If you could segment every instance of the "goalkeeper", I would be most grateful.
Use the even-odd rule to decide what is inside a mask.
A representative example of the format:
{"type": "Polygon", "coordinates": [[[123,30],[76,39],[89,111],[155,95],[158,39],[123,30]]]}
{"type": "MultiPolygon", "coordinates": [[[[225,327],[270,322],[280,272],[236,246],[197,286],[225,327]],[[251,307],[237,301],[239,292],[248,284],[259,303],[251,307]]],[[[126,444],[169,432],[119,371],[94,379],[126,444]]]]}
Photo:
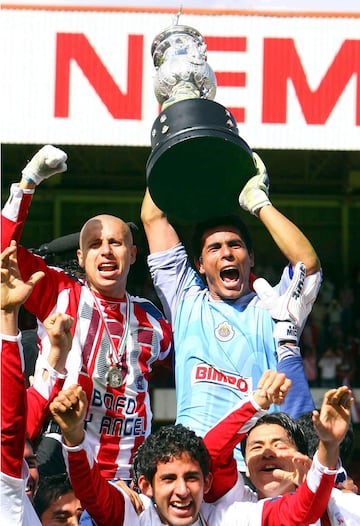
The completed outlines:
{"type": "MultiPolygon", "coordinates": [[[[321,281],[320,262],[314,249],[304,233],[271,204],[269,196],[269,182],[265,167],[258,154],[253,155],[259,173],[250,179],[240,193],[239,201],[242,208],[256,216],[265,227],[288,262],[277,286],[273,288],[261,281],[254,286],[255,276],[251,273],[255,260],[250,236],[244,223],[238,216],[214,217],[196,226],[193,238],[194,266],[177,233],[162,210],[156,207],[147,189],[142,206],[141,215],[150,250],[148,263],[153,282],[167,318],[171,322],[174,333],[177,422],[189,427],[201,436],[242,399],[251,393],[266,369],[282,370],[293,382],[292,392],[282,409],[294,417],[314,407],[304,373],[298,344],[303,326],[317,296],[321,281]]],[[[235,453],[240,472],[246,470],[239,447],[235,453]]]]}

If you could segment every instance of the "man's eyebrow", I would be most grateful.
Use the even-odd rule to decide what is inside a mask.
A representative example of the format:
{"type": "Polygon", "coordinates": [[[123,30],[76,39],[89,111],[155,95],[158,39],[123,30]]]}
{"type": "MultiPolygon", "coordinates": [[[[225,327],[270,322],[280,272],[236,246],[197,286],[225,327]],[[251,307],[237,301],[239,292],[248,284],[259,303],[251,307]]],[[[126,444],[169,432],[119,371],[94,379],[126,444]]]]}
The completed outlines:
{"type": "Polygon", "coordinates": [[[177,476],[173,473],[171,472],[164,472],[166,473],[162,473],[159,478],[162,479],[177,476]]]}
{"type": "MultiPolygon", "coordinates": [[[[184,478],[189,477],[199,476],[199,471],[195,470],[190,470],[192,471],[187,471],[187,472],[183,474],[184,478]]],[[[168,478],[172,478],[177,477],[177,474],[171,472],[167,472],[162,474],[161,474],[159,478],[162,479],[168,478]]]]}
{"type": "MultiPolygon", "coordinates": [[[[278,441],[280,441],[292,443],[291,439],[289,437],[279,436],[275,436],[270,439],[271,444],[272,443],[278,441]]],[[[261,444],[265,442],[265,439],[248,439],[248,443],[252,445],[255,444],[261,444]]]]}
{"type": "Polygon", "coordinates": [[[264,442],[264,440],[256,439],[257,440],[253,439],[248,439],[247,442],[247,444],[252,445],[256,444],[260,444],[264,442]]]}
{"type": "Polygon", "coordinates": [[[200,474],[201,473],[197,470],[194,470],[186,472],[185,476],[187,477],[191,476],[191,477],[195,476],[199,476],[200,474]]]}
{"type": "Polygon", "coordinates": [[[57,518],[68,517],[70,516],[70,512],[65,510],[55,510],[53,513],[53,518],[57,518]]]}
{"type": "Polygon", "coordinates": [[[213,242],[206,245],[206,248],[214,248],[221,245],[221,243],[217,241],[215,242],[213,242]]]}

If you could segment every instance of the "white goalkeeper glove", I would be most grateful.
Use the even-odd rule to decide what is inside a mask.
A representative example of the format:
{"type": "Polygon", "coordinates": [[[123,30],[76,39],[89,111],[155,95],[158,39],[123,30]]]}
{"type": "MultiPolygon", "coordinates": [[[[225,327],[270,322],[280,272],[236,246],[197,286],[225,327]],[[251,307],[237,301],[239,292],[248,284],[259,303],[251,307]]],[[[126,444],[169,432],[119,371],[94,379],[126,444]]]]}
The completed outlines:
{"type": "Polygon", "coordinates": [[[55,174],[65,172],[67,169],[67,154],[62,150],[51,145],[45,145],[38,151],[28,163],[23,170],[22,173],[23,178],[29,182],[38,185],[44,180],[55,174]]]}
{"type": "Polygon", "coordinates": [[[276,323],[273,335],[279,342],[283,341],[297,343],[298,339],[298,331],[302,326],[308,315],[312,307],[313,301],[306,296],[304,289],[304,285],[306,274],[306,267],[302,262],[298,262],[295,267],[294,274],[290,284],[285,293],[280,296],[263,277],[255,280],[253,286],[260,300],[256,305],[267,310],[270,314],[276,323]]]}
{"type": "Polygon", "coordinates": [[[257,170],[257,175],[253,176],[245,185],[240,194],[239,199],[240,206],[246,211],[247,211],[254,215],[257,215],[259,210],[264,206],[271,205],[271,201],[269,199],[269,180],[266,168],[259,155],[254,152],[253,157],[257,170]]]}

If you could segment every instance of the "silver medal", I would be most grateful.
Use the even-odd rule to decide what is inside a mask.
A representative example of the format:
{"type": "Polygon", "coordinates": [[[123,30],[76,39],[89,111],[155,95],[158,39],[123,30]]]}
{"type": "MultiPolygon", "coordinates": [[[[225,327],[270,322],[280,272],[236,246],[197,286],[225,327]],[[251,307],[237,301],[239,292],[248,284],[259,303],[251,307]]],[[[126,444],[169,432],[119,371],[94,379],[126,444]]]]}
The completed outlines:
{"type": "Polygon", "coordinates": [[[117,365],[110,367],[107,373],[106,374],[106,381],[111,387],[116,388],[120,387],[121,386],[123,382],[123,378],[121,372],[121,370],[117,365]]]}

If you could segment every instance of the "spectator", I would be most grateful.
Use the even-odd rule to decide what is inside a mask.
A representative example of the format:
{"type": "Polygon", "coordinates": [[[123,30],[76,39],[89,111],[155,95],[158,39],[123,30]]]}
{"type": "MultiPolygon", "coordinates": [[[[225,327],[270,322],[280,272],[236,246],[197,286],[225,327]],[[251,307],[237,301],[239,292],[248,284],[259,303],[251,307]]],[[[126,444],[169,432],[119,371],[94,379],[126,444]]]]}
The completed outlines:
{"type": "MultiPolygon", "coordinates": [[[[352,393],[345,385],[337,389],[330,390],[325,393],[321,409],[310,413],[305,422],[302,417],[295,421],[283,413],[273,413],[260,418],[248,434],[242,445],[248,469],[248,473],[256,489],[259,498],[273,498],[286,492],[295,490],[299,483],[299,477],[302,471],[306,472],[306,457],[300,455],[294,458],[298,467],[294,473],[296,478],[289,476],[282,476],[286,471],[290,472],[289,457],[293,448],[303,453],[316,457],[315,450],[320,452],[322,436],[325,441],[327,434],[326,430],[332,418],[338,419],[338,425],[345,418],[349,427],[350,421],[351,407],[353,403],[352,393]],[[309,431],[309,425],[316,429],[317,435],[313,429],[309,431]]],[[[326,511],[321,517],[321,524],[340,524],[355,525],[359,523],[360,517],[359,507],[360,501],[359,496],[352,492],[345,493],[333,487],[326,511]]],[[[346,447],[341,451],[341,444],[345,436],[346,442],[351,436],[347,427],[338,443],[339,451],[345,456],[346,447]]],[[[337,475],[343,471],[339,462],[337,475]]],[[[293,515],[291,523],[298,524],[293,515]]],[[[332,482],[336,484],[336,476],[332,482]]],[[[315,509],[319,504],[317,499],[315,509]]]]}
{"type": "Polygon", "coordinates": [[[80,519],[83,512],[80,501],[75,495],[69,479],[67,473],[50,476],[42,477],[34,500],[34,507],[42,526],[54,526],[57,524],[63,524],[71,526],[78,526],[80,523],[80,519]]]}
{"type": "MultiPolygon", "coordinates": [[[[312,332],[308,342],[310,345],[314,345],[320,349],[323,345],[324,340],[326,331],[325,330],[325,325],[327,318],[327,306],[323,302],[320,295],[315,302],[312,310],[310,314],[308,324],[308,328],[312,332]]],[[[321,285],[320,292],[322,289],[321,285]]]]}
{"type": "Polygon", "coordinates": [[[309,387],[317,387],[318,383],[317,379],[318,379],[317,353],[315,346],[305,345],[303,348],[303,364],[305,372],[306,377],[309,385],[309,387]]]}
{"type": "Polygon", "coordinates": [[[328,309],[328,322],[330,326],[330,328],[336,325],[341,325],[342,317],[342,307],[339,301],[335,298],[334,297],[329,304],[328,309]]]}
{"type": "MultiPolygon", "coordinates": [[[[352,423],[350,421],[349,427],[340,445],[340,458],[344,469],[339,471],[335,481],[336,486],[338,489],[342,489],[348,485],[344,482],[348,479],[347,471],[351,470],[351,463],[353,458],[354,446],[354,431],[352,423]]],[[[299,416],[296,420],[303,432],[307,446],[307,453],[312,459],[317,449],[319,442],[319,438],[314,427],[312,419],[313,412],[311,411],[299,416]]],[[[351,488],[355,489],[351,478],[350,479],[351,488]]],[[[355,493],[357,493],[357,489],[356,487],[355,493]]]]}
{"type": "Polygon", "coordinates": [[[27,480],[26,489],[26,493],[31,502],[32,502],[37,489],[39,480],[39,474],[37,466],[36,455],[32,443],[27,437],[25,440],[24,453],[24,459],[28,465],[29,471],[29,476],[27,480]]]}
{"type": "Polygon", "coordinates": [[[345,345],[341,347],[339,354],[341,358],[341,360],[337,367],[337,377],[339,385],[347,385],[352,386],[354,377],[356,373],[356,365],[351,352],[351,346],[345,345]]]}
{"type": "MultiPolygon", "coordinates": [[[[244,495],[244,487],[233,457],[234,443],[241,439],[251,417],[258,418],[262,412],[259,407],[268,408],[273,400],[278,404],[285,399],[290,382],[282,375],[270,370],[262,376],[253,401],[243,401],[233,412],[222,419],[212,431],[205,435],[204,442],[192,431],[180,424],[163,427],[148,437],[138,450],[134,463],[135,481],[141,492],[144,503],[144,511],[138,516],[128,503],[127,496],[101,477],[87,441],[83,426],[86,409],[86,397],[80,387],[73,387],[60,393],[51,405],[51,410],[62,429],[65,451],[74,488],[82,503],[88,507],[99,526],[108,525],[110,521],[116,525],[129,524],[133,526],[144,524],[195,525],[208,523],[214,525],[269,525],[281,521],[287,523],[295,517],[298,524],[313,522],[325,512],[330,495],[338,461],[338,446],[349,423],[350,405],[347,388],[333,397],[340,407],[333,410],[323,407],[321,414],[316,417],[316,424],[321,436],[318,454],[301,490],[292,495],[288,494],[281,499],[255,502],[242,502],[244,495]],[[203,504],[202,499],[210,490],[213,477],[210,468],[208,450],[211,455],[211,461],[214,477],[223,494],[212,504],[203,504]],[[224,462],[223,453],[232,457],[233,462],[224,462]],[[316,498],[317,506],[312,505],[316,498]],[[224,469],[225,477],[220,475],[224,469]]],[[[282,471],[285,480],[290,474],[282,471]]]]}
{"type": "Polygon", "coordinates": [[[320,297],[322,302],[325,306],[329,306],[334,297],[335,291],[335,285],[332,280],[327,277],[325,275],[323,280],[321,289],[319,293],[319,297],[320,297]]]}
{"type": "MultiPolygon", "coordinates": [[[[18,330],[18,315],[20,306],[33,291],[39,280],[43,278],[43,272],[33,273],[26,282],[21,279],[17,263],[16,244],[13,240],[10,245],[1,254],[1,417],[1,473],[0,478],[1,500],[0,518],[1,524],[28,525],[34,526],[39,523],[27,494],[30,469],[24,457],[29,457],[29,452],[25,446],[27,412],[32,412],[34,427],[41,426],[48,403],[34,387],[30,387],[27,394],[24,372],[24,361],[21,343],[21,335],[18,330]]],[[[49,356],[49,363],[44,364],[43,377],[51,370],[61,371],[70,347],[66,345],[67,338],[72,320],[67,315],[53,315],[45,321],[50,323],[49,334],[51,345],[49,356]],[[57,346],[60,337],[62,341],[61,352],[57,346]]],[[[57,392],[58,383],[49,392],[49,401],[57,392]]],[[[39,380],[35,379],[34,385],[40,385],[39,380]]],[[[33,480],[35,490],[36,475],[33,480]]],[[[30,432],[34,430],[30,426],[30,432]]]]}
{"type": "Polygon", "coordinates": [[[319,368],[320,372],[320,386],[326,388],[334,388],[337,384],[337,367],[341,362],[341,358],[337,351],[334,347],[329,347],[325,352],[320,359],[318,363],[319,368]]]}

